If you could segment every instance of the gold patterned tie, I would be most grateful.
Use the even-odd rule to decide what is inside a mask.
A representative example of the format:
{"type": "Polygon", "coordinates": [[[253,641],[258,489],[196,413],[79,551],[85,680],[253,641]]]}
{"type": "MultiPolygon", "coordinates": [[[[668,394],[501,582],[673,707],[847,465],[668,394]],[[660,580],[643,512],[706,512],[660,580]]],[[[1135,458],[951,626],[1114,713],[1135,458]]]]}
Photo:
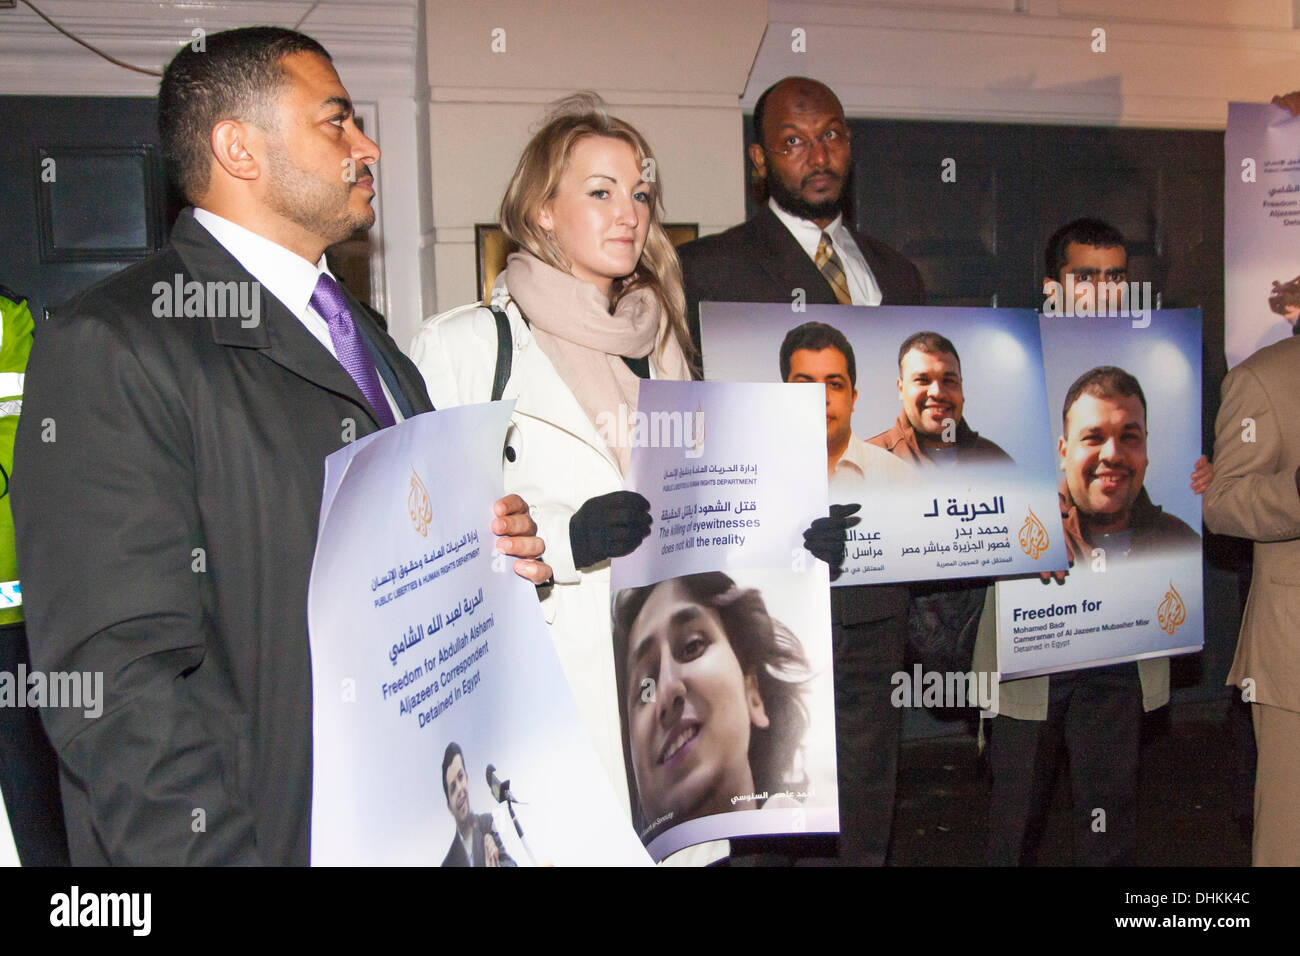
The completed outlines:
{"type": "Polygon", "coordinates": [[[815,260],[817,266],[830,285],[839,303],[845,305],[852,305],[852,299],[848,289],[846,275],[840,259],[834,250],[827,232],[822,231],[820,241],[816,251],[815,260]]]}

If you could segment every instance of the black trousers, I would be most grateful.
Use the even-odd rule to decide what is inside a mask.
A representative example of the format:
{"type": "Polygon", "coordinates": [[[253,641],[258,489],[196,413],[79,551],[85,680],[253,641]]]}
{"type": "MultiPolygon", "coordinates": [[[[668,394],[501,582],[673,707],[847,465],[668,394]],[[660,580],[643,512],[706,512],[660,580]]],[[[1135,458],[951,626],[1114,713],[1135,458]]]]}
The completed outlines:
{"type": "MultiPolygon", "coordinates": [[[[57,758],[41,723],[38,708],[0,706],[0,788],[20,861],[23,866],[65,866],[69,864],[69,853],[60,794],[57,758]]],[[[0,670],[11,675],[16,683],[18,664],[30,672],[30,661],[24,624],[0,625],[0,670]]],[[[15,686],[15,692],[25,698],[27,688],[15,686]]]]}
{"type": "Polygon", "coordinates": [[[1074,865],[1089,866],[1132,865],[1135,856],[1138,766],[1142,714],[1141,689],[1136,663],[1124,664],[1051,675],[1047,720],[1037,721],[998,716],[986,723],[992,781],[989,810],[988,860],[990,865],[1021,866],[1041,837],[1062,752],[1067,759],[1072,798],[1070,814],[1074,865]]]}

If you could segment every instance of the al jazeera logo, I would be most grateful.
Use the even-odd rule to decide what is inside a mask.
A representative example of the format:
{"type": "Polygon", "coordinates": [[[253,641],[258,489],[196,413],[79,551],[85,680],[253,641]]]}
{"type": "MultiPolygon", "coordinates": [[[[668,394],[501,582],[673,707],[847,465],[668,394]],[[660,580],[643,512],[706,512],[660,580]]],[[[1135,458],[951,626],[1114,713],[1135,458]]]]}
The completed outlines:
{"type": "Polygon", "coordinates": [[[1177,628],[1186,621],[1186,607],[1180,595],[1171,580],[1170,585],[1158,609],[1158,623],[1161,629],[1172,636],[1177,628]]]}
{"type": "Polygon", "coordinates": [[[1050,543],[1050,539],[1046,527],[1029,507],[1027,516],[1019,531],[1018,540],[1022,551],[1036,561],[1047,549],[1050,543]]]}
{"type": "Polygon", "coordinates": [[[408,511],[414,529],[423,536],[427,537],[429,527],[432,517],[431,501],[425,485],[412,466],[408,502],[408,511]]]}

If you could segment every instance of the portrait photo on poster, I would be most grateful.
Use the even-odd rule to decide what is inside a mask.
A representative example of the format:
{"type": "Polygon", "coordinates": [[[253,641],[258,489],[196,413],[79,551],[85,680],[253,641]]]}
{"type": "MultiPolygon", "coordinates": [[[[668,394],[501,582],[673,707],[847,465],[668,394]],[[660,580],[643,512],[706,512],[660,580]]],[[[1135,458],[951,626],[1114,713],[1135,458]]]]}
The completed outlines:
{"type": "Polygon", "coordinates": [[[722,380],[821,384],[824,388],[826,448],[831,503],[860,506],[838,586],[1001,575],[1063,568],[1066,554],[1054,518],[1055,484],[1037,315],[1029,310],[933,307],[812,305],[796,311],[784,304],[707,303],[700,308],[705,373],[722,380]]]}
{"type": "Polygon", "coordinates": [[[635,828],[655,859],[691,843],[737,835],[823,829],[836,807],[833,693],[828,643],[814,638],[830,630],[825,573],[751,570],[695,573],[617,592],[613,600],[615,660],[625,756],[635,828]]]}
{"type": "Polygon", "coordinates": [[[1041,318],[1047,383],[1055,417],[1059,509],[1073,564],[1062,580],[1045,587],[1035,578],[998,582],[998,668],[1003,677],[1022,677],[1189,652],[1204,645],[1200,503],[1186,479],[1200,453],[1200,310],[1152,311],[1149,326],[1135,328],[1125,317],[1078,320],[1041,318]]]}

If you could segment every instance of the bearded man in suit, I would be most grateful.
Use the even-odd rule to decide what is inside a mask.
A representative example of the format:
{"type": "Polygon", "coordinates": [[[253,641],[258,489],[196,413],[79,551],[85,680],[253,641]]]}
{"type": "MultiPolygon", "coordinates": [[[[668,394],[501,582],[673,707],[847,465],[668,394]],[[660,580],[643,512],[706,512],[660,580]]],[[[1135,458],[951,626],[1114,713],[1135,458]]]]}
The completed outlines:
{"type": "MultiPolygon", "coordinates": [[[[81,294],[36,333],[17,443],[12,495],[33,663],[38,670],[104,674],[102,717],[57,707],[42,713],[59,758],[72,864],[307,864],[311,848],[312,690],[306,603],[327,456],[350,441],[432,408],[420,374],[362,305],[342,290],[325,265],[325,248],[372,224],[377,145],[363,134],[327,52],[309,36],[262,26],[208,35],[202,50],[184,46],[166,68],[159,93],[159,131],[172,171],[190,202],[162,251],[81,294]]],[[[514,495],[495,504],[498,549],[523,559],[539,556],[542,548],[523,502],[514,495]]],[[[522,561],[514,569],[536,583],[551,574],[541,562],[522,561]]]]}
{"type": "MultiPolygon", "coordinates": [[[[755,178],[768,194],[767,204],[750,220],[720,234],[699,239],[680,248],[688,313],[694,339],[699,342],[699,302],[791,302],[801,289],[806,303],[858,305],[924,305],[924,288],[917,267],[892,248],[849,227],[840,209],[850,166],[850,134],[841,104],[829,87],[807,78],[789,77],[765,91],[754,106],[755,141],[747,150],[755,178]]],[[[833,636],[841,833],[836,846],[763,840],[733,841],[733,860],[760,853],[767,862],[785,862],[790,854],[847,864],[882,865],[887,855],[893,814],[902,713],[889,702],[890,676],[902,668],[911,594],[906,586],[837,587],[832,589],[833,636]]],[[[844,536],[848,524],[858,522],[850,506],[814,523],[806,537],[811,552],[831,564],[833,578],[844,560],[844,536]]]]}
{"type": "Polygon", "coordinates": [[[851,165],[850,131],[836,95],[822,83],[800,77],[787,77],[763,92],[754,108],[755,142],[747,148],[754,179],[766,196],[766,203],[751,219],[720,234],[705,237],[680,247],[689,321],[695,341],[699,342],[699,305],[700,301],[746,302],[792,302],[800,289],[807,304],[924,305],[925,292],[917,267],[891,246],[855,230],[845,220],[841,207],[851,165]]]}

